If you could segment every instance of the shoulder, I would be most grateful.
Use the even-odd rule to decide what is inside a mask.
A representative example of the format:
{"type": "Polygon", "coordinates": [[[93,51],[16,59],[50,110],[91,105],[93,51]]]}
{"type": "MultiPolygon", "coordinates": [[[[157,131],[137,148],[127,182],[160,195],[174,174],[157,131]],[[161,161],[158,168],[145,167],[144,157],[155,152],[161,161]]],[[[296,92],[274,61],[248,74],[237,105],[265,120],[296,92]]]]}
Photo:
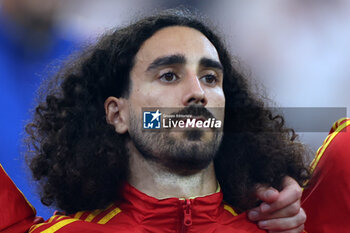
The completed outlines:
{"type": "Polygon", "coordinates": [[[30,228],[29,233],[40,233],[38,232],[46,233],[61,232],[59,233],[70,232],[104,232],[107,230],[105,225],[117,215],[121,210],[114,205],[111,205],[105,209],[100,209],[92,211],[81,211],[74,214],[68,216],[62,215],[55,215],[43,223],[37,224],[30,228]]]}
{"type": "Polygon", "coordinates": [[[100,224],[106,224],[109,222],[121,212],[122,212],[120,208],[114,204],[111,204],[111,205],[104,209],[100,209],[92,211],[82,211],[75,213],[77,214],[71,215],[76,219],[82,220],[85,222],[90,222],[100,224]]]}
{"type": "Polygon", "coordinates": [[[46,221],[45,222],[33,225],[29,230],[29,233],[34,232],[54,232],[73,222],[77,220],[78,219],[73,219],[67,216],[61,215],[54,215],[46,221]]]}
{"type": "Polygon", "coordinates": [[[75,226],[77,225],[72,223],[74,223],[80,221],[79,219],[72,218],[68,216],[60,215],[54,215],[46,221],[45,222],[34,225],[29,229],[29,233],[35,233],[42,232],[49,233],[55,232],[62,229],[69,225],[70,227],[72,224],[75,226]]]}
{"type": "Polygon", "coordinates": [[[316,168],[325,166],[327,164],[327,167],[332,167],[329,165],[336,165],[341,167],[350,165],[350,118],[342,118],[334,123],[328,135],[321,146],[318,150],[315,157],[310,166],[311,172],[315,173],[316,168]],[[327,160],[327,162],[323,162],[327,160]]]}

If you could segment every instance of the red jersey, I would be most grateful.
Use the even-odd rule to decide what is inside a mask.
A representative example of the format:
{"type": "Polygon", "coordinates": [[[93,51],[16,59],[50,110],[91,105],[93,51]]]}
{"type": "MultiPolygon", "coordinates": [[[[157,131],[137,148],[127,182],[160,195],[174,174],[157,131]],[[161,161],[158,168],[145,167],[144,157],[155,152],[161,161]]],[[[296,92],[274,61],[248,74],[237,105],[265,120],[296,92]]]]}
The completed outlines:
{"type": "Polygon", "coordinates": [[[35,210],[16,186],[8,176],[0,163],[0,204],[2,211],[0,211],[0,231],[2,232],[11,233],[26,232],[35,220],[35,210]]]}
{"type": "Polygon", "coordinates": [[[345,118],[336,122],[333,126],[328,136],[321,147],[318,150],[314,160],[311,164],[312,178],[303,193],[302,200],[302,205],[307,215],[307,220],[305,226],[305,230],[309,233],[345,233],[350,232],[350,118],[345,118]]]}
{"type": "Polygon", "coordinates": [[[117,232],[132,232],[139,233],[150,232],[155,233],[160,232],[164,233],[185,232],[190,233],[194,232],[209,233],[217,232],[230,233],[265,232],[257,227],[255,223],[249,221],[245,213],[238,215],[235,212],[230,206],[223,203],[223,195],[221,191],[207,196],[187,199],[170,198],[159,200],[143,193],[131,186],[127,184],[124,189],[123,195],[124,199],[120,204],[114,204],[103,210],[87,211],[79,212],[70,216],[57,215],[52,217],[46,222],[32,226],[29,233],[48,232],[55,232],[59,233],[72,232],[117,232]]]}

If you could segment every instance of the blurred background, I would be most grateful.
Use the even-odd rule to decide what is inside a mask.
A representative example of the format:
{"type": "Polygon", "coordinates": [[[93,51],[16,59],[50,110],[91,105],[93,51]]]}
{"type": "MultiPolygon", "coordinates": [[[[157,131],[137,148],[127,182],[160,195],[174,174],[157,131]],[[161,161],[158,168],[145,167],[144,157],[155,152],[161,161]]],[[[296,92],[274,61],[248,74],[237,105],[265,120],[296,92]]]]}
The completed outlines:
{"type": "MultiPolygon", "coordinates": [[[[126,24],[140,14],[146,15],[158,10],[184,5],[197,9],[209,18],[222,34],[232,54],[238,58],[243,67],[250,72],[252,83],[269,97],[273,106],[284,107],[350,107],[350,76],[350,1],[342,0],[262,0],[252,1],[236,0],[198,1],[125,0],[121,1],[107,0],[0,0],[0,105],[1,109],[0,162],[18,187],[35,207],[39,215],[47,219],[55,211],[42,205],[24,161],[21,143],[24,132],[23,127],[30,117],[29,111],[34,105],[35,93],[41,81],[56,69],[59,63],[74,51],[78,51],[82,44],[95,41],[97,37],[110,28],[126,24]]],[[[299,132],[299,139],[315,151],[327,135],[326,131],[320,132],[299,132]]],[[[329,128],[335,119],[329,119],[329,128]]]]}

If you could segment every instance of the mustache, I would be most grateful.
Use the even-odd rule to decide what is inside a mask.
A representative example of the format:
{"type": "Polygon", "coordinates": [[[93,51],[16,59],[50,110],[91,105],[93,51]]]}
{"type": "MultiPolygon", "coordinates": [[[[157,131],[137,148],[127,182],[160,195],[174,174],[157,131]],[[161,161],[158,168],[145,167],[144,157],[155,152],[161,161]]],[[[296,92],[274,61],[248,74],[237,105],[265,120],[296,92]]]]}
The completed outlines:
{"type": "Polygon", "coordinates": [[[177,112],[171,113],[174,115],[178,114],[183,115],[191,115],[194,117],[204,117],[205,119],[214,118],[215,118],[213,114],[207,109],[201,105],[191,105],[189,106],[184,108],[177,112]]]}

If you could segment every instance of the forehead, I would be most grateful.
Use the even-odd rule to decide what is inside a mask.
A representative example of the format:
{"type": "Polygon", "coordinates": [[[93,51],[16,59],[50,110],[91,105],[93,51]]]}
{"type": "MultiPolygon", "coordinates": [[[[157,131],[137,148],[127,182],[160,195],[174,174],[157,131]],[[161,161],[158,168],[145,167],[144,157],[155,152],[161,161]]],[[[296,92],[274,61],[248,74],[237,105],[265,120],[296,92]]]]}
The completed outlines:
{"type": "Polygon", "coordinates": [[[136,62],[150,62],[159,57],[174,54],[182,54],[190,61],[196,61],[203,57],[210,58],[219,61],[218,54],[213,44],[200,32],[195,29],[183,26],[170,26],[162,29],[158,31],[152,36],[144,42],[135,57],[136,62]]]}

